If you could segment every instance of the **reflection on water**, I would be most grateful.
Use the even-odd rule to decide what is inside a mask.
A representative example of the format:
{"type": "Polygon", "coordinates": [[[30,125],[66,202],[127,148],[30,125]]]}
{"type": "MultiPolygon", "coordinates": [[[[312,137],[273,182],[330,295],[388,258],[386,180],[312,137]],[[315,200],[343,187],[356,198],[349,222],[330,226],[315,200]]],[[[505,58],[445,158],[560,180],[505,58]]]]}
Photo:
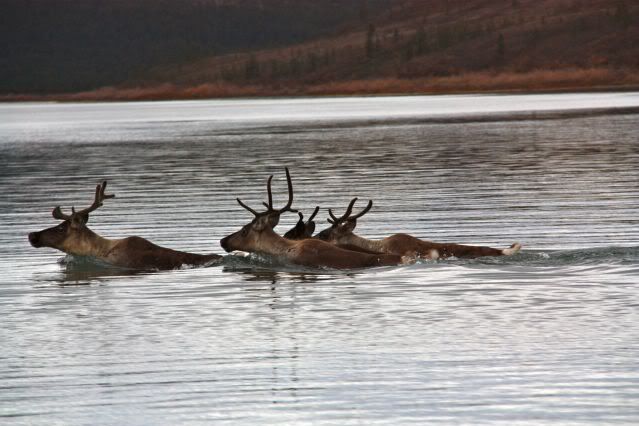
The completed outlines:
{"type": "MultiPolygon", "coordinates": [[[[637,139],[639,116],[630,109],[604,115],[600,109],[638,107],[638,94],[593,94],[496,97],[352,98],[338,100],[248,101],[58,105],[0,105],[0,314],[0,416],[5,424],[117,424],[304,423],[585,424],[636,423],[639,418],[639,331],[637,321],[639,262],[639,145],[637,139]],[[258,257],[226,256],[222,266],[136,274],[29,246],[26,234],[52,225],[51,207],[89,204],[95,182],[106,178],[116,196],[91,216],[90,228],[108,238],[138,235],[167,247],[202,253],[223,252],[217,241],[252,219],[235,201],[236,196],[255,206],[265,199],[265,178],[272,173],[276,204],[286,199],[283,166],[292,168],[296,207],[308,215],[319,203],[318,230],[322,229],[328,206],[342,212],[353,196],[375,201],[372,211],[358,221],[357,233],[374,238],[405,231],[427,239],[505,247],[520,240],[525,250],[515,257],[440,261],[362,271],[306,270],[258,257]],[[553,120],[533,120],[542,111],[553,120]]],[[[283,233],[297,221],[293,213],[276,228],[283,233]]]]}

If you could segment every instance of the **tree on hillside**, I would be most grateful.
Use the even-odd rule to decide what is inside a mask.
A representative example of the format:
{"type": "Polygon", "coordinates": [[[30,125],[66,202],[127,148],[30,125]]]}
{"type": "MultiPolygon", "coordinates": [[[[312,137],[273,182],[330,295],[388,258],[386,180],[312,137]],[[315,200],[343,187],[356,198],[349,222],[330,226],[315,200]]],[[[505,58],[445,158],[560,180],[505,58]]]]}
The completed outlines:
{"type": "Polygon", "coordinates": [[[293,77],[297,77],[300,72],[300,61],[298,53],[297,54],[296,52],[291,54],[289,58],[288,70],[289,74],[293,77]]]}
{"type": "Polygon", "coordinates": [[[260,70],[260,66],[254,54],[251,54],[245,65],[245,79],[253,79],[259,77],[260,70]]]}
{"type": "Polygon", "coordinates": [[[398,29],[396,27],[393,31],[393,43],[395,44],[399,43],[400,39],[400,34],[398,29]]]}
{"type": "Polygon", "coordinates": [[[631,22],[631,17],[626,4],[623,0],[617,2],[614,16],[615,20],[625,28],[629,26],[631,22]]]}
{"type": "Polygon", "coordinates": [[[437,35],[437,45],[440,49],[444,49],[448,48],[451,44],[451,32],[449,28],[440,25],[437,30],[436,37],[437,35]]]}
{"type": "Polygon", "coordinates": [[[416,34],[416,42],[417,54],[420,55],[426,52],[427,51],[426,34],[423,26],[421,26],[417,29],[416,34]]]}
{"type": "Polygon", "coordinates": [[[541,34],[539,28],[535,27],[533,30],[528,32],[528,36],[527,39],[531,46],[533,46],[537,45],[541,37],[541,34]]]}
{"type": "Polygon", "coordinates": [[[318,58],[317,54],[313,51],[309,51],[308,53],[307,51],[307,59],[306,59],[308,71],[311,72],[317,71],[316,70],[318,66],[318,58]]]}
{"type": "Polygon", "coordinates": [[[505,43],[503,33],[500,33],[497,40],[497,57],[500,61],[504,58],[505,54],[505,43]]]}
{"type": "Polygon", "coordinates": [[[369,23],[366,38],[366,43],[365,47],[366,51],[366,57],[371,59],[374,53],[375,49],[376,30],[374,25],[369,23]]]}
{"type": "Polygon", "coordinates": [[[413,49],[413,43],[414,42],[410,41],[409,42],[405,44],[402,54],[402,59],[406,62],[408,62],[412,60],[414,54],[413,49]]]}
{"type": "Polygon", "coordinates": [[[368,1],[366,0],[360,0],[359,5],[359,17],[362,22],[366,22],[368,19],[368,1]]]}

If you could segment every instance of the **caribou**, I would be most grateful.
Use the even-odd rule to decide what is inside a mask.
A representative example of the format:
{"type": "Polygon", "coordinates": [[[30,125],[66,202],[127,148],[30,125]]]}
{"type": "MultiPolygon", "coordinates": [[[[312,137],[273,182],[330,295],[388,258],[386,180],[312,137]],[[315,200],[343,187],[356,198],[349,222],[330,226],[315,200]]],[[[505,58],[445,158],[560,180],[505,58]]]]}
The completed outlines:
{"type": "Polygon", "coordinates": [[[516,254],[522,246],[518,243],[514,243],[508,248],[502,249],[480,246],[475,246],[446,243],[440,243],[422,240],[407,234],[395,234],[380,240],[367,239],[354,234],[358,219],[367,213],[374,206],[371,199],[365,208],[357,214],[351,214],[358,198],[353,198],[349,204],[344,214],[340,217],[336,217],[330,208],[328,211],[330,227],[320,232],[315,238],[335,244],[346,244],[377,252],[428,259],[447,258],[453,257],[460,258],[473,258],[485,256],[506,256],[516,254]]]}
{"type": "Polygon", "coordinates": [[[280,216],[286,212],[297,212],[292,208],[293,196],[293,188],[289,169],[285,168],[288,190],[288,200],[284,207],[279,209],[274,209],[271,187],[272,175],[267,179],[267,187],[268,203],[263,203],[267,210],[260,212],[256,211],[237,198],[238,204],[254,216],[253,220],[234,233],[227,236],[220,241],[222,248],[227,252],[240,251],[264,254],[278,258],[286,262],[313,268],[351,269],[381,266],[392,266],[404,263],[404,259],[400,255],[390,254],[374,254],[345,250],[327,242],[315,239],[304,239],[294,240],[285,238],[279,235],[273,230],[279,222],[280,216]]]}
{"type": "Polygon", "coordinates": [[[77,211],[72,206],[70,214],[64,214],[59,206],[55,207],[52,213],[53,218],[64,221],[53,227],[37,232],[33,232],[28,235],[29,241],[33,247],[50,247],[72,255],[85,256],[91,256],[111,265],[124,268],[146,270],[154,269],[161,270],[173,269],[186,265],[200,266],[215,263],[223,257],[216,254],[196,254],[173,250],[156,245],[141,237],[133,236],[120,239],[107,239],[90,230],[86,225],[89,219],[89,214],[101,207],[106,199],[114,198],[115,194],[105,194],[107,182],[105,181],[96,186],[94,201],[90,207],[77,211]]]}
{"type": "MultiPolygon", "coordinates": [[[[299,219],[295,226],[284,234],[284,238],[292,240],[300,240],[313,238],[313,235],[316,225],[313,220],[319,211],[319,206],[317,206],[307,222],[304,222],[304,217],[302,213],[298,211],[299,219]]],[[[372,254],[382,254],[381,252],[367,249],[365,248],[350,244],[335,243],[337,244],[333,244],[340,248],[347,250],[372,254]]]]}

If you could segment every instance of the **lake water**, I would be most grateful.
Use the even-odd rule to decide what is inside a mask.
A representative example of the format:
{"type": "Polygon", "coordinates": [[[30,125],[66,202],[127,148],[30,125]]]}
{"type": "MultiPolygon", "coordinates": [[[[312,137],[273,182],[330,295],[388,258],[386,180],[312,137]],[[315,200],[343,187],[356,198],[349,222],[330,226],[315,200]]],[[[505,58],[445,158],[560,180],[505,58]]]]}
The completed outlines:
{"type": "MultiPolygon", "coordinates": [[[[638,424],[639,416],[639,93],[200,101],[192,102],[56,104],[0,104],[0,423],[7,424],[420,424],[638,424]],[[53,206],[89,206],[96,183],[105,178],[116,196],[91,216],[90,228],[108,238],[138,235],[168,247],[201,253],[223,253],[218,241],[252,219],[235,201],[237,196],[254,206],[265,199],[265,178],[274,173],[274,197],[279,205],[285,200],[284,165],[292,169],[296,207],[307,213],[319,204],[318,230],[323,228],[329,206],[341,213],[353,196],[376,204],[358,223],[358,233],[373,238],[403,232],[434,240],[505,247],[518,240],[525,249],[514,257],[426,262],[408,266],[347,272],[301,270],[291,266],[274,266],[266,259],[227,256],[222,266],[136,274],[101,268],[88,259],[67,258],[52,249],[30,247],[26,234],[55,225],[50,213],[53,206]]],[[[286,232],[297,216],[284,216],[277,231],[286,232]]]]}

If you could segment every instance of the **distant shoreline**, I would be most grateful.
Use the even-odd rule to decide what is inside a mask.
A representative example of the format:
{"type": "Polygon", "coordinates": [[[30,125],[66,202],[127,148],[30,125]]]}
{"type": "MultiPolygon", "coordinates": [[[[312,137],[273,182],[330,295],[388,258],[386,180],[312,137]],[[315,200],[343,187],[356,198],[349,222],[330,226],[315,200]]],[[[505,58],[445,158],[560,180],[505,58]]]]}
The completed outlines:
{"type": "Polygon", "coordinates": [[[472,73],[441,77],[413,79],[384,78],[376,79],[344,81],[311,85],[305,85],[294,82],[278,85],[238,85],[220,82],[206,83],[193,86],[180,86],[168,83],[138,87],[105,87],[89,91],[74,93],[36,95],[32,94],[10,94],[0,95],[0,102],[104,102],[192,100],[246,98],[272,98],[354,96],[396,96],[484,94],[505,94],[639,91],[639,71],[630,69],[616,70],[605,68],[542,70],[522,73],[503,72],[499,73],[472,73]]]}

